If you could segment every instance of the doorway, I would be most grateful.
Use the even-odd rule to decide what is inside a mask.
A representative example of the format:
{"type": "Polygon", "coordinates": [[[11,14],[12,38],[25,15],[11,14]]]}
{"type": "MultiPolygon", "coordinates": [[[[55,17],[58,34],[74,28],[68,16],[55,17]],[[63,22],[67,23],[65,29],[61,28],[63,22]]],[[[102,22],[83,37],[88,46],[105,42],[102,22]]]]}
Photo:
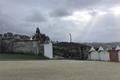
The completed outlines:
{"type": "Polygon", "coordinates": [[[118,62],[118,55],[117,51],[113,50],[110,50],[109,53],[110,57],[110,61],[114,62],[118,62]]]}

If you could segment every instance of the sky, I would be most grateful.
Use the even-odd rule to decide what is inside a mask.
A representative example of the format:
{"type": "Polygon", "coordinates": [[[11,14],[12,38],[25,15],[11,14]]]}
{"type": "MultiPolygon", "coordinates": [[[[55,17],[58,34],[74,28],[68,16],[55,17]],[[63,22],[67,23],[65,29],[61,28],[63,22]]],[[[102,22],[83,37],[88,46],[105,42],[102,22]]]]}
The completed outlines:
{"type": "Polygon", "coordinates": [[[71,33],[73,42],[120,42],[120,0],[0,0],[0,33],[10,32],[22,34],[26,34],[31,36],[35,34],[35,31],[37,27],[39,27],[41,32],[41,33],[45,33],[47,35],[54,41],[69,41],[69,33],[71,33]]]}

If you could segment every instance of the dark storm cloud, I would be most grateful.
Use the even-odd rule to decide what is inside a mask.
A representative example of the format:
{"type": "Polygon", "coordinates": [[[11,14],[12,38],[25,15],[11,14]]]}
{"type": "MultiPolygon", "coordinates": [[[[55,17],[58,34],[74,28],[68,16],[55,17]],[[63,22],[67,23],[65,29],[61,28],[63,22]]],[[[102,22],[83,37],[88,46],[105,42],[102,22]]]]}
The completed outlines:
{"type": "Polygon", "coordinates": [[[119,35],[120,35],[119,31],[120,29],[119,27],[120,25],[119,23],[120,19],[119,17],[116,17],[110,14],[105,15],[102,17],[96,19],[96,18],[98,14],[95,10],[102,10],[106,11],[111,7],[120,5],[120,0],[0,0],[0,33],[2,33],[8,31],[23,33],[33,35],[36,27],[40,27],[41,32],[48,34],[51,38],[53,40],[61,40],[68,41],[69,33],[72,33],[73,39],[75,41],[81,42],[82,41],[113,41],[117,40],[120,41],[119,35]],[[72,21],[70,21],[62,20],[63,17],[71,16],[72,15],[74,11],[81,11],[84,10],[89,11],[89,14],[93,16],[89,24],[86,21],[86,26],[83,26],[81,22],[79,23],[81,24],[76,24],[76,22],[72,21]],[[94,23],[94,25],[91,24],[94,23]]]}
{"type": "Polygon", "coordinates": [[[68,16],[72,14],[73,13],[65,9],[55,9],[57,10],[52,11],[50,15],[52,17],[61,17],[68,16]]]}
{"type": "Polygon", "coordinates": [[[2,11],[0,11],[0,32],[9,31],[12,27],[13,29],[13,25],[14,26],[12,21],[11,20],[12,18],[11,17],[7,15],[2,13],[2,11]]]}
{"type": "Polygon", "coordinates": [[[31,0],[23,0],[25,1],[17,0],[9,0],[11,1],[18,4],[26,5],[27,7],[27,5],[30,6],[41,6],[39,5],[46,7],[50,9],[51,8],[55,8],[53,9],[58,8],[64,8],[62,9],[66,8],[70,8],[68,9],[73,8],[85,8],[90,6],[94,6],[98,4],[101,4],[99,3],[106,0],[59,0],[61,1],[55,0],[49,0],[51,1],[47,0],[35,0],[37,1],[31,0]]]}
{"type": "Polygon", "coordinates": [[[44,18],[46,17],[44,16],[38,12],[33,12],[32,14],[27,17],[26,16],[26,21],[33,23],[31,22],[35,23],[39,23],[44,22],[48,19],[44,18]]]}

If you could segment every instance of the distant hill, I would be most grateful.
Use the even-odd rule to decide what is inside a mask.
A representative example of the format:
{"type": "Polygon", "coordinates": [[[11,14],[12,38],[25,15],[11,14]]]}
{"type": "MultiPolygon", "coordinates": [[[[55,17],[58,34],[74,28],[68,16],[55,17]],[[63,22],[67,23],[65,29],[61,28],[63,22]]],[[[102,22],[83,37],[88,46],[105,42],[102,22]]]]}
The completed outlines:
{"type": "Polygon", "coordinates": [[[101,46],[106,49],[116,48],[116,46],[120,46],[120,42],[116,42],[108,43],[100,43],[95,42],[91,43],[83,43],[89,46],[94,46],[95,48],[99,48],[101,46]]]}

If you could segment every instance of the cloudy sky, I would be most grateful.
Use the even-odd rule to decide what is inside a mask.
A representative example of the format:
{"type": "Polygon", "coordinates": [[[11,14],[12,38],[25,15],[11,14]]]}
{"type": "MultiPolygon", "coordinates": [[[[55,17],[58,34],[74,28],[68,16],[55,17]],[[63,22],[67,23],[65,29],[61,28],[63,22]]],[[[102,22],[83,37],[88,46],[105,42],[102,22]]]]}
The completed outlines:
{"type": "Polygon", "coordinates": [[[25,34],[32,36],[35,32],[36,27],[39,27],[42,33],[46,33],[52,40],[57,41],[69,41],[69,33],[73,34],[72,35],[72,38],[74,42],[107,42],[120,41],[120,0],[0,0],[0,33],[9,32],[25,34]]]}

